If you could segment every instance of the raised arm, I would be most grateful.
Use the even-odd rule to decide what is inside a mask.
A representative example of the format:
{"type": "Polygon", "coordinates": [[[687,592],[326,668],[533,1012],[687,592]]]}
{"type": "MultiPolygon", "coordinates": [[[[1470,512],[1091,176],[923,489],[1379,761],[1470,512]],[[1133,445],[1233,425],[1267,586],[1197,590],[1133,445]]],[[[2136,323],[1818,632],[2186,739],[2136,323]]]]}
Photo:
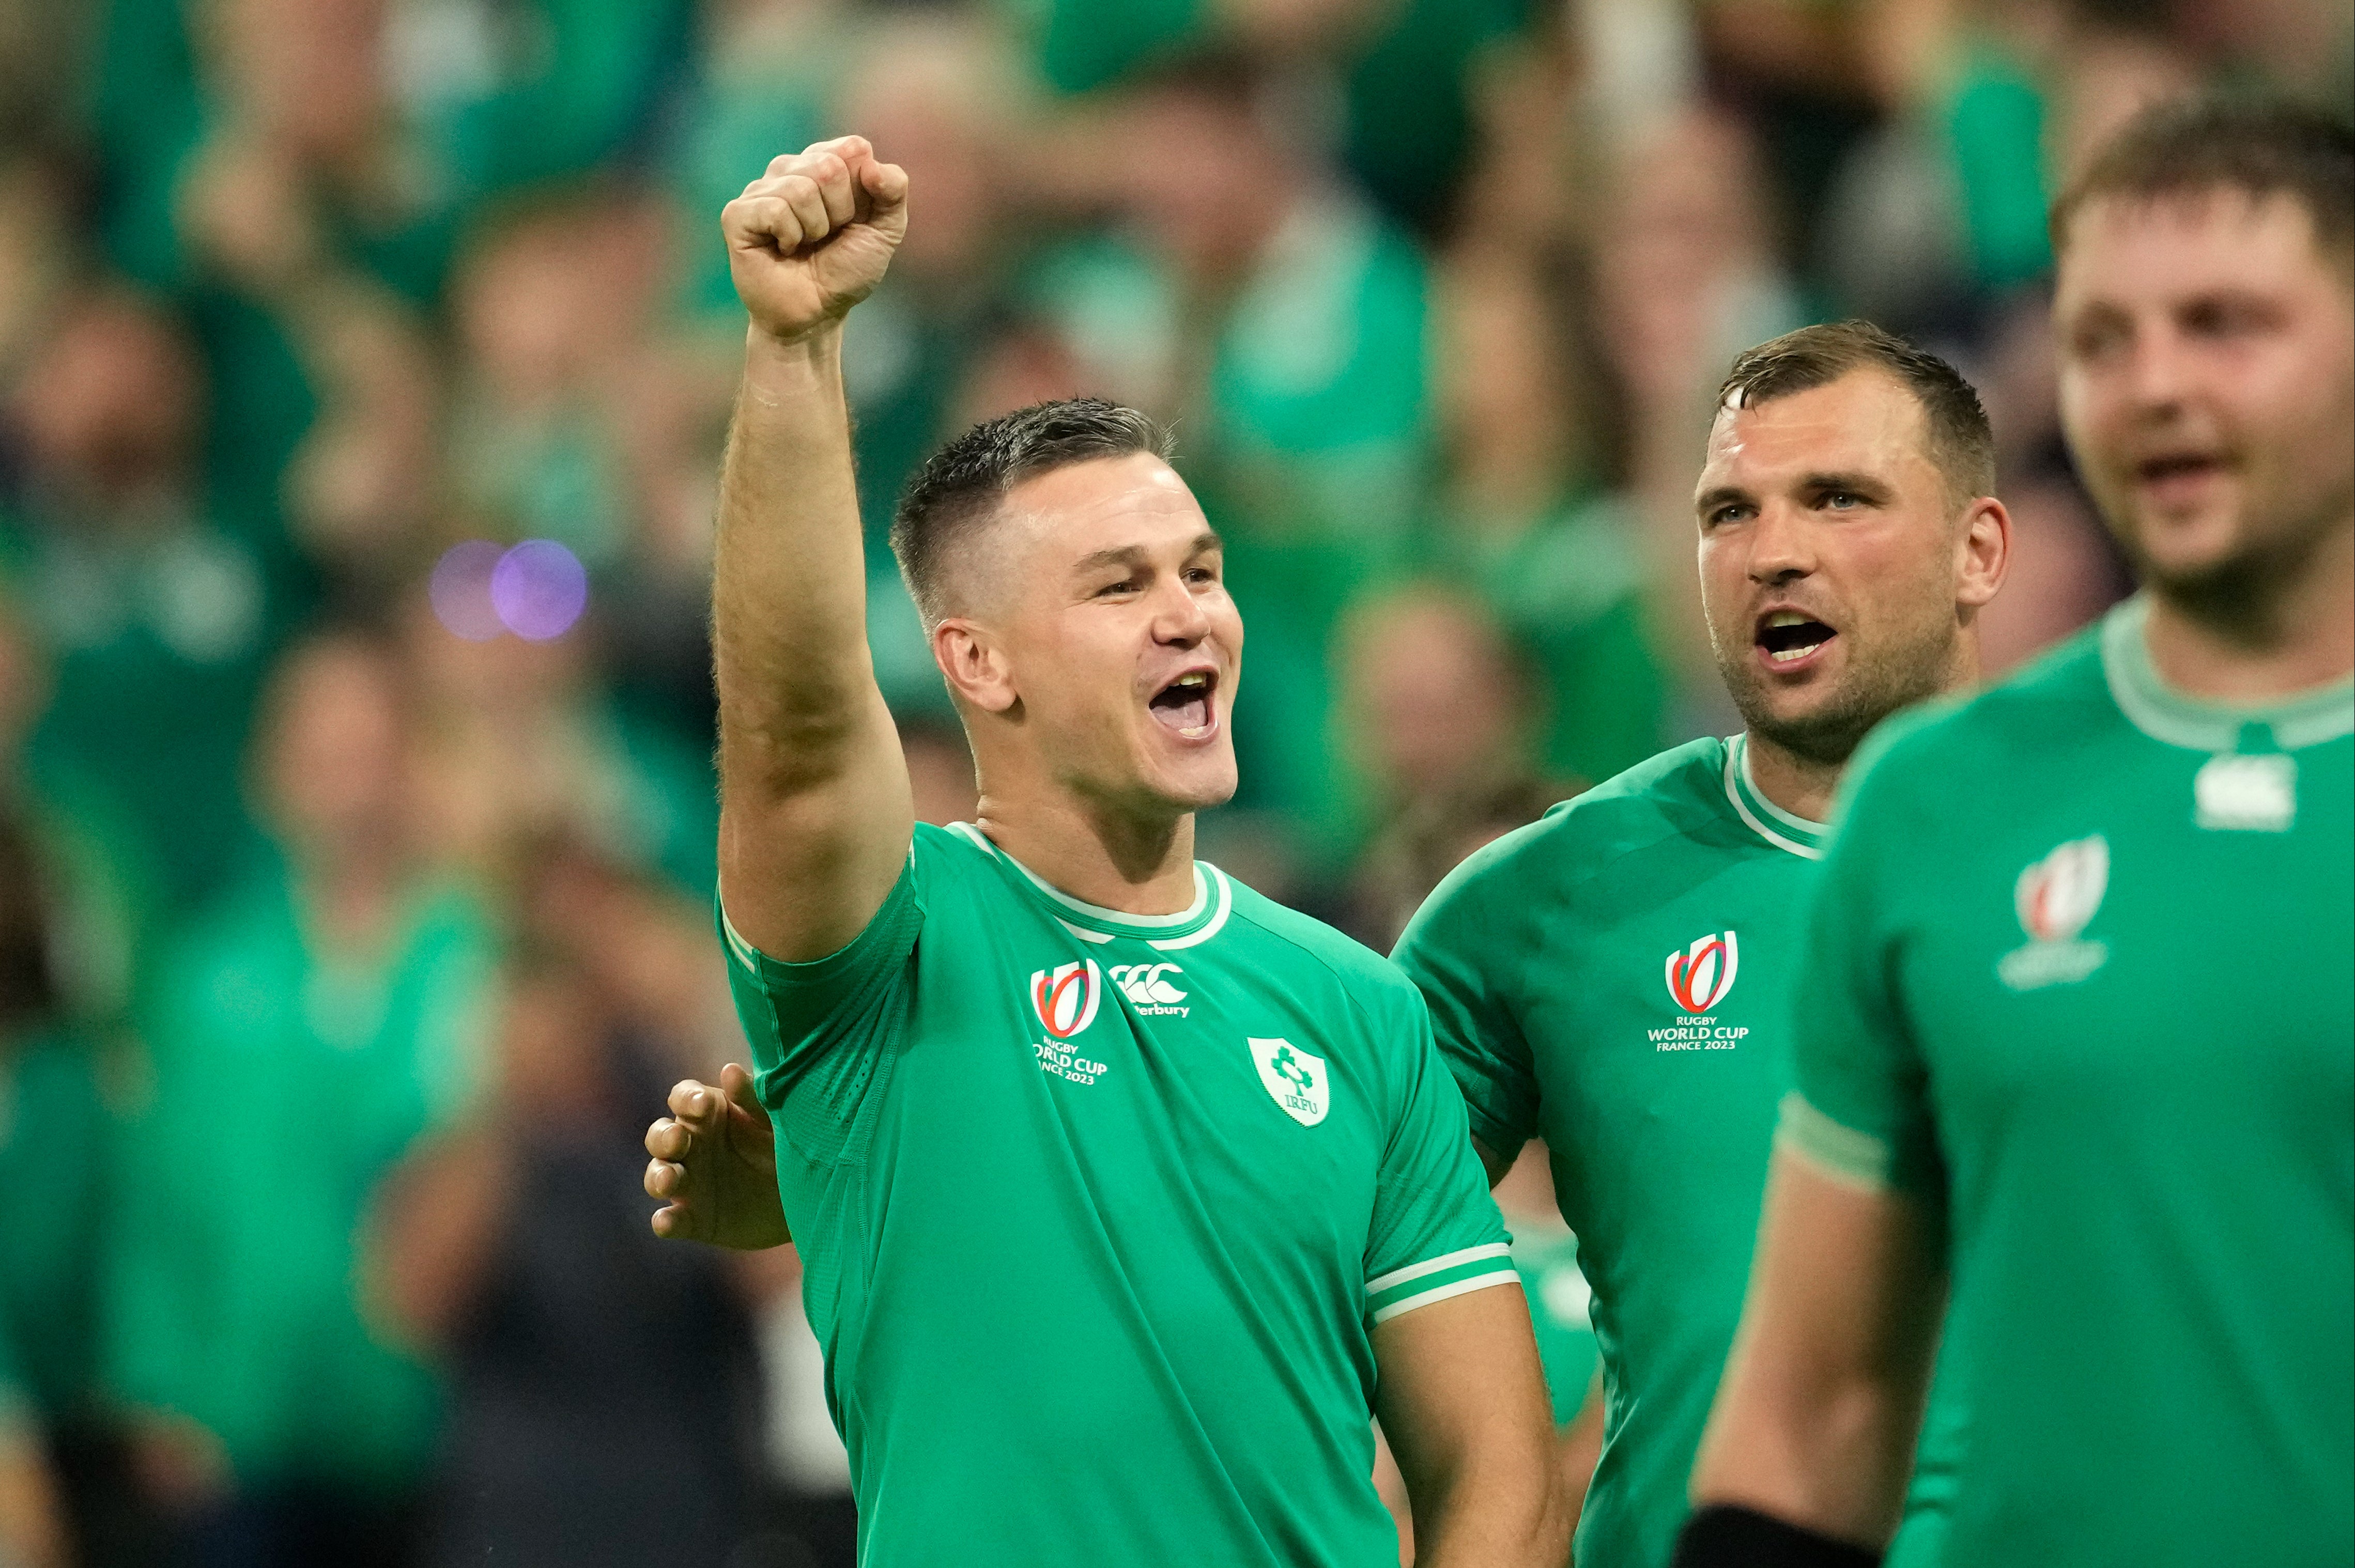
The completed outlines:
{"type": "Polygon", "coordinates": [[[906,226],[907,175],[878,159],[865,139],[846,136],[779,159],[721,214],[734,284],[751,316],[744,370],[720,482],[713,594],[713,633],[719,713],[721,809],[719,860],[723,904],[738,933],[761,951],[788,962],[818,959],[845,945],[866,926],[895,883],[912,832],[912,800],[894,727],[874,678],[865,629],[866,579],[840,357],[842,320],[880,281],[906,226]]]}
{"type": "Polygon", "coordinates": [[[1691,1492],[1699,1510],[1677,1560],[1681,1566],[1748,1562],[1758,1532],[1806,1531],[1817,1556],[1788,1561],[1875,1562],[1899,1521],[1928,1385],[1944,1287],[1921,1206],[1900,1192],[1838,1180],[1802,1158],[1779,1150],[1774,1158],[1749,1300],[1697,1460],[1691,1492]]]}

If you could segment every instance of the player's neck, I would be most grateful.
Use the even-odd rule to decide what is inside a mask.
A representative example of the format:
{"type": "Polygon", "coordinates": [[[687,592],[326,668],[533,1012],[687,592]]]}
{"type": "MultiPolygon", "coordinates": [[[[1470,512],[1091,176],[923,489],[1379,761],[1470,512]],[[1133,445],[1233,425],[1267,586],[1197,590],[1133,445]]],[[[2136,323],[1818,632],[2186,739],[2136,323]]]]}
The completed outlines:
{"type": "Polygon", "coordinates": [[[985,779],[975,816],[976,824],[997,847],[1050,886],[1082,902],[1131,915],[1157,916],[1184,912],[1195,899],[1193,813],[1125,811],[1063,791],[1042,789],[995,794],[985,779]]]}
{"type": "Polygon", "coordinates": [[[2239,603],[2178,599],[2155,586],[2145,627],[2146,646],[2152,666],[2167,685],[2186,695],[2212,702],[2249,705],[2264,704],[2346,679],[2355,669],[2355,525],[2335,532],[2296,572],[2239,603]]]}
{"type": "Polygon", "coordinates": [[[1753,731],[1748,732],[1746,752],[1751,782],[1762,796],[1778,809],[1812,823],[1826,822],[1844,765],[1838,763],[1823,763],[1803,758],[1753,731]]]}

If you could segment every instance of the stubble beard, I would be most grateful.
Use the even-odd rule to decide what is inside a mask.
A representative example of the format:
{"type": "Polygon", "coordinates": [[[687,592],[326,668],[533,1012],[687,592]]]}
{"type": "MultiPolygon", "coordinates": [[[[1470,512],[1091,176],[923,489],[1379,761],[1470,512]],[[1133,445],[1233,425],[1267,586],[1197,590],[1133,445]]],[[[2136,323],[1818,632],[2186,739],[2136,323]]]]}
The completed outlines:
{"type": "Polygon", "coordinates": [[[2184,567],[2170,567],[2142,546],[2140,528],[2118,528],[2114,534],[2137,578],[2187,616],[2232,641],[2257,646],[2274,640],[2280,606],[2318,566],[2332,535],[2346,527],[2350,503],[2342,497],[2337,503],[2270,535],[2244,535],[2233,547],[2216,558],[2184,567]]]}
{"type": "Polygon", "coordinates": [[[1949,624],[1897,646],[1854,659],[1839,677],[1834,689],[1812,706],[1797,714],[1776,712],[1764,678],[1749,662],[1750,647],[1746,642],[1732,659],[1720,652],[1720,674],[1749,733],[1811,765],[1836,768],[1845,765],[1870,732],[1896,712],[1938,695],[1949,688],[1955,662],[1957,632],[1949,624]]]}

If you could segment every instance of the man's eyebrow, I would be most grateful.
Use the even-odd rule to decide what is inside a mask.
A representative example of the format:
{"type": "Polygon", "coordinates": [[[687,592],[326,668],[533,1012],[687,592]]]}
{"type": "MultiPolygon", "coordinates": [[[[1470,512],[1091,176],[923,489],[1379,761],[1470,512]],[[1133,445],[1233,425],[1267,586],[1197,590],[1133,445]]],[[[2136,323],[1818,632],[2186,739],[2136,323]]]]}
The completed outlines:
{"type": "Polygon", "coordinates": [[[1696,511],[1702,514],[1710,513],[1724,505],[1751,501],[1751,496],[1747,491],[1738,486],[1720,485],[1700,493],[1695,502],[1696,511]]]}
{"type": "MultiPolygon", "coordinates": [[[[1093,551],[1077,559],[1073,567],[1074,572],[1084,573],[1114,567],[1133,568],[1148,563],[1150,554],[1145,546],[1133,544],[1093,551]]],[[[1215,530],[1205,530],[1188,544],[1186,554],[1189,556],[1223,549],[1223,541],[1215,530]]]]}
{"type": "Polygon", "coordinates": [[[1885,481],[1874,475],[1859,471],[1818,471],[1807,473],[1801,481],[1798,487],[1802,492],[1814,493],[1841,491],[1881,496],[1887,494],[1891,487],[1885,481]]]}

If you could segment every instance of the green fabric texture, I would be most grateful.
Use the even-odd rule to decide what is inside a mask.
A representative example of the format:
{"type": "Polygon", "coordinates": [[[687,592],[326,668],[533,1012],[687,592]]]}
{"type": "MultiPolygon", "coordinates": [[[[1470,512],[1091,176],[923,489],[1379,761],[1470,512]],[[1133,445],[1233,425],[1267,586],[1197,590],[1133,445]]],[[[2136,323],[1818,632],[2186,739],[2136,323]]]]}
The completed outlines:
{"type": "Polygon", "coordinates": [[[47,1032],[0,1042],[0,1422],[12,1405],[21,1416],[52,1427],[91,1414],[95,1390],[100,1238],[108,1204],[102,1181],[111,1133],[90,1044],[70,1034],[47,1032]]]}
{"type": "Polygon", "coordinates": [[[245,1485],[299,1478],[393,1489],[416,1484],[430,1459],[438,1414],[437,1382],[426,1367],[383,1344],[364,1321],[356,1292],[356,1235],[378,1181],[420,1134],[459,1115],[478,1080],[496,949],[485,912],[463,891],[418,887],[408,893],[382,950],[360,955],[323,952],[289,877],[275,866],[214,906],[161,963],[144,1009],[153,1063],[153,1095],[124,1138],[116,1178],[121,1197],[109,1277],[109,1373],[123,1398],[193,1416],[219,1437],[245,1485]],[[233,1129],[268,1129],[264,1169],[224,1158],[233,1129]],[[270,1181],[269,1167],[303,1171],[303,1181],[270,1181]]]}
{"type": "Polygon", "coordinates": [[[1807,931],[1799,988],[1809,1006],[1784,1140],[1801,1159],[1914,1192],[1941,1222],[1954,1274],[1945,1332],[1980,1349],[1939,1370],[1934,1398],[1966,1413],[1949,1501],[1900,1536],[1935,1535],[1945,1565],[2346,1562],[2355,1533],[2355,699],[2347,683],[2266,711],[2200,705],[2159,686],[2141,645],[2142,600],[2132,600],[2073,642],[1980,697],[1891,726],[1852,770],[1837,839],[1807,931]]]}
{"type": "Polygon", "coordinates": [[[1577,1239],[1562,1228],[1541,1224],[1518,1226],[1513,1235],[1512,1256],[1527,1298],[1557,1427],[1568,1426],[1582,1414],[1599,1361],[1599,1351],[1591,1319],[1591,1289],[1579,1267],[1577,1239]]]}
{"type": "Polygon", "coordinates": [[[805,1260],[804,1300],[826,1358],[828,1400],[849,1452],[866,1562],[954,1561],[978,1568],[1160,1568],[1171,1554],[1241,1568],[1363,1568],[1397,1560],[1396,1532],[1371,1484],[1372,1331],[1387,1319],[1477,1289],[1517,1284],[1503,1228],[1468,1144],[1463,1111],[1412,990],[1377,956],[1199,863],[1193,906],[1157,919],[1100,911],[1047,889],[972,829],[918,826],[906,871],[862,936],[826,959],[786,965],[757,953],[720,917],[732,985],[776,1130],[780,1190],[805,1260]]]}

